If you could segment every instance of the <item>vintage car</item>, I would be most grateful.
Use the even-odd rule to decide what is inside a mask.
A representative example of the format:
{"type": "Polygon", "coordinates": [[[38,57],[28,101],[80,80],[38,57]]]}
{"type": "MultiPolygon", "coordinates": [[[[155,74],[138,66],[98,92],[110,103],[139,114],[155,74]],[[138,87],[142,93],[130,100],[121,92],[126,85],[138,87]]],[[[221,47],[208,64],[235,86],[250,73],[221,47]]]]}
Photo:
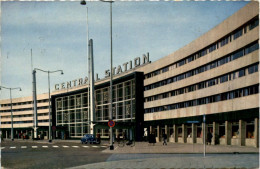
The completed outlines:
{"type": "Polygon", "coordinates": [[[97,140],[93,134],[85,134],[81,139],[81,143],[84,144],[90,143],[91,144],[99,144],[98,138],[97,140]]]}

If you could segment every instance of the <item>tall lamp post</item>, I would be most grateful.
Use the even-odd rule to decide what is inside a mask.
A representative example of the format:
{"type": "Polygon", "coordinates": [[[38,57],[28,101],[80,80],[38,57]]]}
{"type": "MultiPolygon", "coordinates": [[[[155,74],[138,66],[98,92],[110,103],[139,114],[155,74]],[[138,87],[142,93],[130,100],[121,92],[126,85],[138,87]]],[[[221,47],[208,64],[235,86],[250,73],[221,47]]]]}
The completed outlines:
{"type": "Polygon", "coordinates": [[[48,73],[48,87],[49,101],[49,142],[52,142],[51,133],[51,115],[50,100],[50,73],[62,72],[61,73],[62,76],[63,74],[63,70],[49,71],[50,70],[46,71],[41,69],[35,68],[34,71],[38,70],[43,72],[48,73]]]}
{"type": "Polygon", "coordinates": [[[11,108],[11,140],[14,141],[13,128],[13,117],[12,102],[12,92],[11,91],[16,89],[20,89],[18,90],[21,91],[23,90],[19,87],[15,88],[9,88],[2,86],[0,86],[0,91],[2,88],[10,90],[10,94],[11,108]]]}
{"type": "MultiPolygon", "coordinates": [[[[110,46],[111,44],[110,49],[111,53],[110,58],[111,63],[110,68],[110,99],[109,116],[109,120],[113,120],[112,111],[112,101],[113,103],[112,95],[113,89],[112,87],[113,83],[112,85],[113,77],[113,61],[112,44],[113,44],[112,41],[112,3],[115,1],[112,1],[108,0],[110,1],[100,0],[103,2],[109,2],[110,4],[110,46]]],[[[110,128],[110,150],[114,150],[113,141],[113,131],[111,126],[110,128]]],[[[81,3],[81,5],[86,5],[86,1],[84,0],[82,0],[81,3]]]]}
{"type": "MultiPolygon", "coordinates": [[[[115,1],[110,1],[100,0],[103,2],[109,2],[110,4],[110,53],[111,51],[110,56],[111,63],[110,66],[111,66],[110,69],[110,99],[109,116],[109,120],[113,120],[112,111],[112,105],[113,101],[112,96],[113,89],[112,87],[113,83],[112,85],[113,77],[113,55],[112,50],[113,52],[112,43],[113,45],[112,40],[112,3],[115,1]]],[[[113,141],[113,130],[111,126],[110,128],[110,150],[114,150],[113,141]]]]}
{"type": "MultiPolygon", "coordinates": [[[[88,129],[88,133],[89,133],[91,132],[90,127],[91,129],[90,124],[90,70],[91,64],[90,66],[91,62],[90,59],[90,55],[88,52],[88,125],[89,125],[88,129]]],[[[89,34],[88,19],[88,7],[86,7],[87,11],[87,17],[86,15],[87,19],[87,43],[89,43],[89,34]]],[[[82,5],[86,5],[86,1],[84,0],[83,0],[79,3],[82,5]]],[[[89,45],[87,45],[87,50],[89,49],[89,45]]]]}

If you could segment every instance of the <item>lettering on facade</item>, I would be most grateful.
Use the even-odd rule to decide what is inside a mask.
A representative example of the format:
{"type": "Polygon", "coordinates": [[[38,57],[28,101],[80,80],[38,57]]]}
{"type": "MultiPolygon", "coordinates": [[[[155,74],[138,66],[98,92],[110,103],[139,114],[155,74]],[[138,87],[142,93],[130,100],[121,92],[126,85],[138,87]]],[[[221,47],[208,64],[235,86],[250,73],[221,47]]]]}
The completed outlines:
{"type": "MultiPolygon", "coordinates": [[[[113,67],[112,73],[114,74],[112,75],[119,74],[120,74],[127,71],[145,64],[150,63],[149,58],[149,53],[145,54],[144,53],[141,59],[141,57],[137,57],[132,61],[126,62],[121,65],[116,66],[118,67],[113,67]]],[[[85,77],[85,79],[81,78],[66,82],[66,83],[64,82],[59,84],[55,84],[55,90],[68,89],[73,87],[80,86],[87,84],[89,79],[87,78],[89,77],[85,77]]],[[[105,78],[110,77],[110,69],[106,70],[105,71],[105,78]]],[[[99,80],[101,79],[97,76],[99,75],[97,73],[96,76],[95,81],[99,80]]]]}

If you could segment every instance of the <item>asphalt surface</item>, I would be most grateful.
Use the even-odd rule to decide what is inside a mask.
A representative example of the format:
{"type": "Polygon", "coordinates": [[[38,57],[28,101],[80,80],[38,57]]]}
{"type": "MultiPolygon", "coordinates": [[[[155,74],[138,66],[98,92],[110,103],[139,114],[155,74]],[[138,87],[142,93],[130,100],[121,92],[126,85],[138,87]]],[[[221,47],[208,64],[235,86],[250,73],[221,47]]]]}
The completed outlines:
{"type": "Polygon", "coordinates": [[[53,140],[52,144],[45,140],[38,141],[24,140],[15,140],[14,142],[7,140],[1,143],[1,156],[2,168],[27,169],[43,169],[70,168],[79,169],[83,168],[90,169],[128,169],[132,168],[149,169],[167,169],[202,168],[239,168],[244,169],[259,168],[259,148],[252,147],[238,146],[210,145],[206,145],[206,153],[204,158],[204,146],[200,144],[192,144],[170,143],[166,146],[163,146],[161,142],[154,145],[150,145],[146,142],[139,142],[132,146],[119,147],[117,143],[114,144],[115,149],[110,151],[108,142],[104,142],[100,145],[81,144],[78,140],[53,140]]]}
{"type": "Polygon", "coordinates": [[[1,143],[1,164],[2,168],[19,169],[52,169],[65,168],[94,163],[102,162],[106,161],[111,154],[107,153],[102,153],[102,151],[108,147],[105,145],[95,145],[83,144],[75,142],[56,142],[52,143],[44,142],[21,142],[15,141],[13,142],[9,141],[5,141],[1,143]]]}

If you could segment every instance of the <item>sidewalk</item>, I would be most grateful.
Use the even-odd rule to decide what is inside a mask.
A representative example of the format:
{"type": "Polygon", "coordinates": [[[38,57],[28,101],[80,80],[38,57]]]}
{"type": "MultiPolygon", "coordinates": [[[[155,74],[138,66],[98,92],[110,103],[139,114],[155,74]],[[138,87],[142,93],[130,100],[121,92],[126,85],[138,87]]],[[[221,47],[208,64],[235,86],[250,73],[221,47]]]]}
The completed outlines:
{"type": "MultiPolygon", "coordinates": [[[[111,150],[108,148],[102,152],[107,153],[158,153],[162,154],[167,153],[180,154],[187,153],[185,154],[194,153],[203,153],[204,151],[204,145],[202,144],[197,144],[177,143],[166,143],[169,145],[163,146],[162,143],[163,142],[157,143],[153,146],[154,145],[150,145],[146,142],[137,142],[136,141],[135,146],[131,147],[131,146],[118,147],[117,143],[114,144],[114,150],[111,150]]],[[[206,145],[206,153],[252,153],[256,154],[259,153],[259,148],[242,146],[221,145],[206,145]]]]}
{"type": "Polygon", "coordinates": [[[117,143],[113,145],[116,146],[114,150],[107,149],[102,151],[105,153],[112,153],[112,155],[108,158],[106,162],[90,164],[71,168],[72,169],[133,169],[131,168],[140,169],[192,169],[190,168],[203,169],[208,168],[213,169],[217,168],[226,169],[243,169],[247,168],[254,169],[259,169],[259,149],[252,147],[233,146],[211,145],[206,145],[206,153],[204,158],[204,145],[198,144],[167,143],[169,144],[167,146],[163,146],[162,143],[156,143],[155,146],[150,145],[146,142],[137,142],[134,147],[126,146],[122,147],[118,147],[117,143]]]}

